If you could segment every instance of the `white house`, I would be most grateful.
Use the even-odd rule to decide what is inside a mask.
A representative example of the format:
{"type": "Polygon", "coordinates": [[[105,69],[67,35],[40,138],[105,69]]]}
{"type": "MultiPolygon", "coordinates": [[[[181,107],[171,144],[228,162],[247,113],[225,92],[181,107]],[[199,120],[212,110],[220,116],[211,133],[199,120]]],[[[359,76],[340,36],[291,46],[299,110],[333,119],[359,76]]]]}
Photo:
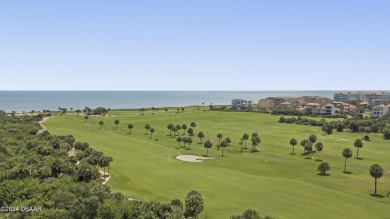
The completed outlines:
{"type": "Polygon", "coordinates": [[[238,99],[233,99],[232,102],[232,109],[234,110],[251,109],[253,104],[253,101],[252,100],[238,99]]]}
{"type": "Polygon", "coordinates": [[[323,106],[320,111],[320,114],[325,115],[334,115],[335,113],[335,108],[333,104],[327,104],[323,106]]]}
{"type": "Polygon", "coordinates": [[[383,105],[379,105],[375,107],[373,107],[372,112],[372,116],[379,117],[381,117],[387,114],[389,110],[390,109],[386,106],[382,104],[383,105]]]}

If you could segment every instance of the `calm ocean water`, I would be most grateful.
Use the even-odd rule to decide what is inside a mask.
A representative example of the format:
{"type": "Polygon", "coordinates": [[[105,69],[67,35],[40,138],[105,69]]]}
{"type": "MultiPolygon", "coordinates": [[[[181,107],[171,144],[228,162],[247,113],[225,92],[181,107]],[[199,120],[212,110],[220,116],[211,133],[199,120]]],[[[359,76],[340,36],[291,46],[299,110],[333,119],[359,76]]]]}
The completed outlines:
{"type": "Polygon", "coordinates": [[[10,112],[13,111],[20,112],[24,111],[28,112],[32,110],[38,111],[47,110],[56,110],[60,107],[78,109],[83,109],[87,106],[91,108],[95,108],[100,106],[113,109],[117,109],[151,107],[188,106],[193,105],[209,105],[212,103],[213,105],[230,104],[232,99],[237,98],[248,99],[256,101],[260,99],[272,96],[293,96],[316,95],[332,98],[335,91],[0,91],[0,109],[10,112]]]}

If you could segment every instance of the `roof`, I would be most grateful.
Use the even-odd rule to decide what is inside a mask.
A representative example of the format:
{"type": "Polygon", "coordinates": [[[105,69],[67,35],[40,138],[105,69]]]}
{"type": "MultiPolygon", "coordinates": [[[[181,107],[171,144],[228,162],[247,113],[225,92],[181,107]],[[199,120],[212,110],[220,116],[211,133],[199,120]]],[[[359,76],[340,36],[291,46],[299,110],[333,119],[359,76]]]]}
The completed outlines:
{"type": "Polygon", "coordinates": [[[370,104],[366,101],[362,102],[361,101],[360,105],[365,105],[363,104],[367,105],[370,104]]]}
{"type": "Polygon", "coordinates": [[[379,105],[373,108],[374,109],[379,109],[388,108],[384,105],[382,104],[380,105],[379,105]]]}
{"type": "Polygon", "coordinates": [[[317,103],[308,103],[305,105],[310,106],[319,106],[319,104],[317,103]]]}
{"type": "Polygon", "coordinates": [[[290,105],[292,104],[288,102],[284,102],[279,105],[290,105]]]}
{"type": "Polygon", "coordinates": [[[268,97],[265,99],[276,100],[283,100],[287,98],[282,97],[268,97]]]}

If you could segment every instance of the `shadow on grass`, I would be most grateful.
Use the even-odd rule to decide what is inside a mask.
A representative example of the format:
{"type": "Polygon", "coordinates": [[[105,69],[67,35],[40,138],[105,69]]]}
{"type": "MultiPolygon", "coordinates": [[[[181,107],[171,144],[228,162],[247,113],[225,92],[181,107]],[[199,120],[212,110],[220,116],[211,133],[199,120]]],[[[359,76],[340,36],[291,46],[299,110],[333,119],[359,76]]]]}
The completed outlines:
{"type": "Polygon", "coordinates": [[[291,155],[296,155],[296,153],[288,153],[291,155]]]}
{"type": "Polygon", "coordinates": [[[323,174],[319,173],[316,175],[322,176],[326,176],[324,177],[329,176],[332,174],[327,173],[323,174]]]}
{"type": "Polygon", "coordinates": [[[312,160],[312,158],[310,157],[305,157],[304,159],[312,160]]]}
{"type": "Polygon", "coordinates": [[[373,197],[378,198],[384,198],[385,196],[378,194],[369,194],[373,197]]]}
{"type": "Polygon", "coordinates": [[[360,158],[356,158],[354,159],[360,160],[364,160],[364,158],[358,157],[360,158]]]}
{"type": "Polygon", "coordinates": [[[343,171],[344,174],[352,174],[352,172],[350,171],[343,171]]]}
{"type": "Polygon", "coordinates": [[[199,144],[204,144],[202,143],[196,143],[199,144]]]}
{"type": "Polygon", "coordinates": [[[324,160],[321,159],[315,159],[316,162],[320,162],[324,160]]]}

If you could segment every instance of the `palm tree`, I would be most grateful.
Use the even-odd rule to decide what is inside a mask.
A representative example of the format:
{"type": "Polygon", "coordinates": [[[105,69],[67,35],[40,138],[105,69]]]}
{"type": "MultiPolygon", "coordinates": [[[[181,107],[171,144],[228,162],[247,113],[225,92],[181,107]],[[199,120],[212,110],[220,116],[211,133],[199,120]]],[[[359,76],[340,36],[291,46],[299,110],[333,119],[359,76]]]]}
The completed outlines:
{"type": "Polygon", "coordinates": [[[304,149],[305,152],[305,149],[306,151],[305,146],[309,145],[313,145],[312,144],[309,140],[305,139],[303,140],[302,140],[300,144],[304,149]]]}
{"type": "Polygon", "coordinates": [[[177,128],[178,135],[180,135],[179,131],[181,130],[181,126],[180,125],[176,125],[176,130],[177,128]]]}
{"type": "Polygon", "coordinates": [[[131,134],[131,130],[134,128],[133,124],[128,124],[129,134],[131,134]]]}
{"type": "Polygon", "coordinates": [[[104,122],[103,121],[99,121],[100,129],[102,129],[102,127],[104,124],[104,122]]]}
{"type": "Polygon", "coordinates": [[[109,160],[107,156],[103,155],[104,156],[100,156],[98,160],[98,164],[99,166],[104,168],[104,170],[103,177],[105,178],[106,176],[105,171],[105,167],[108,166],[109,162],[109,160]]]}
{"type": "Polygon", "coordinates": [[[344,172],[345,174],[346,170],[347,159],[352,157],[352,150],[348,148],[345,148],[342,153],[342,155],[345,159],[344,172]]]}
{"type": "Polygon", "coordinates": [[[326,171],[329,171],[330,169],[330,167],[328,163],[326,162],[321,162],[321,165],[320,163],[317,169],[320,173],[320,175],[325,175],[326,171]]]}
{"type": "Polygon", "coordinates": [[[208,149],[212,147],[212,144],[210,140],[207,140],[204,144],[204,146],[207,150],[206,156],[208,156],[208,149]]]}
{"type": "Polygon", "coordinates": [[[246,142],[249,138],[249,135],[246,133],[244,133],[243,136],[243,138],[245,142],[245,148],[244,146],[245,150],[247,147],[246,142]]]}
{"type": "Polygon", "coordinates": [[[170,122],[167,126],[167,129],[171,130],[170,131],[170,136],[172,136],[172,127],[175,126],[171,123],[170,122]]]}
{"type": "Polygon", "coordinates": [[[230,142],[231,144],[231,140],[228,136],[225,140],[228,146],[229,146],[230,142]]]}
{"type": "Polygon", "coordinates": [[[182,137],[182,142],[184,143],[184,147],[186,147],[187,139],[187,137],[182,137]]]}
{"type": "Polygon", "coordinates": [[[197,136],[200,138],[200,142],[202,145],[202,139],[205,137],[203,132],[199,132],[197,136]]]}
{"type": "Polygon", "coordinates": [[[186,124],[183,124],[181,128],[183,129],[184,135],[186,134],[187,126],[186,124]]]}
{"type": "Polygon", "coordinates": [[[187,133],[190,135],[188,136],[192,136],[194,131],[192,128],[188,128],[187,133]]]}
{"type": "Polygon", "coordinates": [[[182,142],[182,139],[179,135],[179,138],[178,136],[176,140],[179,144],[179,149],[181,147],[180,143],[182,142]]]}
{"type": "Polygon", "coordinates": [[[172,126],[171,130],[174,132],[174,136],[173,137],[177,136],[176,135],[177,127],[176,126],[172,126]]]}
{"type": "Polygon", "coordinates": [[[168,110],[168,108],[166,108],[164,109],[166,114],[167,114],[168,110]]]}
{"type": "Polygon", "coordinates": [[[87,114],[85,117],[84,115],[85,122],[87,122],[89,118],[89,116],[87,114]]]}
{"type": "Polygon", "coordinates": [[[181,108],[182,113],[184,113],[184,108],[181,108]]]}
{"type": "Polygon", "coordinates": [[[374,179],[375,177],[375,193],[374,193],[376,196],[377,192],[377,179],[381,177],[382,177],[383,173],[383,170],[381,166],[377,164],[373,164],[370,168],[369,170],[370,174],[374,179]]]}
{"type": "Polygon", "coordinates": [[[359,148],[362,148],[363,147],[363,143],[361,139],[356,139],[354,143],[354,145],[357,149],[357,158],[359,158],[359,154],[358,151],[359,153],[359,148]]]}
{"type": "Polygon", "coordinates": [[[290,141],[290,145],[293,147],[293,151],[292,154],[296,154],[294,153],[295,145],[297,145],[297,140],[294,138],[293,137],[290,141]]]}
{"type": "Polygon", "coordinates": [[[199,213],[203,210],[204,206],[203,198],[202,198],[200,193],[194,190],[193,190],[187,194],[185,202],[185,215],[186,215],[191,218],[198,218],[199,213]]]}
{"type": "Polygon", "coordinates": [[[144,134],[148,134],[149,129],[151,128],[150,124],[147,124],[145,125],[146,133],[144,134]]]}
{"type": "Polygon", "coordinates": [[[223,136],[222,133],[219,133],[218,132],[217,137],[219,140],[219,145],[220,147],[220,143],[223,136]]]}
{"type": "Polygon", "coordinates": [[[151,140],[153,137],[152,136],[155,131],[155,129],[154,128],[150,128],[151,140]]]}
{"type": "Polygon", "coordinates": [[[227,143],[224,139],[221,143],[220,141],[220,147],[222,147],[222,158],[224,156],[223,151],[224,153],[224,148],[228,147],[227,146],[227,143]]]}
{"type": "Polygon", "coordinates": [[[313,153],[311,153],[310,158],[311,158],[314,153],[318,151],[319,152],[321,152],[323,149],[323,144],[321,142],[317,142],[315,145],[316,151],[313,153]]]}
{"type": "Polygon", "coordinates": [[[239,144],[241,149],[240,152],[243,152],[243,143],[244,145],[243,141],[244,143],[244,138],[241,138],[239,144]]]}
{"type": "Polygon", "coordinates": [[[191,128],[195,128],[196,127],[196,123],[195,122],[191,122],[190,125],[191,128]]]}
{"type": "Polygon", "coordinates": [[[188,143],[188,147],[190,150],[190,146],[192,142],[192,141],[191,137],[188,137],[186,140],[186,142],[188,143]]]}
{"type": "Polygon", "coordinates": [[[317,139],[316,135],[312,134],[309,136],[309,140],[313,145],[317,140],[317,139]]]}
{"type": "Polygon", "coordinates": [[[114,122],[116,126],[116,129],[118,129],[118,126],[120,122],[119,120],[115,120],[114,122]]]}
{"type": "Polygon", "coordinates": [[[252,143],[252,147],[251,151],[254,152],[258,151],[257,150],[256,147],[261,141],[260,137],[257,135],[253,135],[253,137],[251,139],[252,143]]]}

